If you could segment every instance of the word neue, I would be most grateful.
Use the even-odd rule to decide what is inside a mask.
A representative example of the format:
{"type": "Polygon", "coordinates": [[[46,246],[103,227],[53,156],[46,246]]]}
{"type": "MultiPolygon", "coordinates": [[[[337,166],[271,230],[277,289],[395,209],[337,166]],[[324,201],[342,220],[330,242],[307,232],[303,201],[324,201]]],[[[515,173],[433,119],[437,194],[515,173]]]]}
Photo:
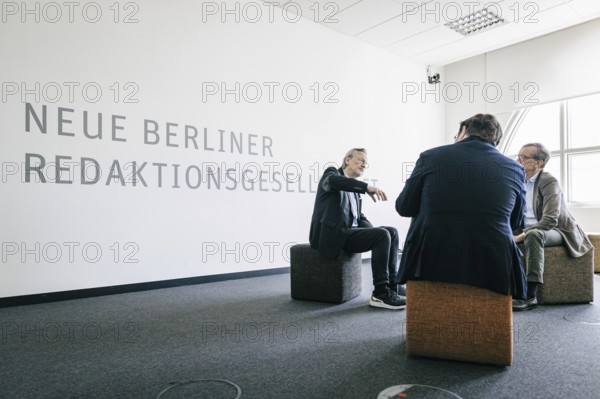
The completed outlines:
{"type": "MultiPolygon", "coordinates": [[[[144,119],[142,133],[143,144],[155,146],[161,145],[171,148],[180,148],[213,152],[224,152],[237,154],[273,157],[272,137],[232,132],[227,135],[225,130],[219,129],[217,134],[204,128],[201,135],[199,130],[195,126],[170,122],[165,123],[164,128],[156,121],[149,119],[144,119]]],[[[116,142],[127,142],[126,116],[120,115],[113,115],[107,116],[100,112],[93,115],[87,111],[77,112],[72,108],[57,107],[55,118],[49,117],[48,105],[42,105],[41,110],[36,110],[31,103],[25,103],[25,132],[30,133],[36,131],[43,134],[48,134],[53,131],[60,137],[84,138],[92,140],[110,140],[116,142]]]]}

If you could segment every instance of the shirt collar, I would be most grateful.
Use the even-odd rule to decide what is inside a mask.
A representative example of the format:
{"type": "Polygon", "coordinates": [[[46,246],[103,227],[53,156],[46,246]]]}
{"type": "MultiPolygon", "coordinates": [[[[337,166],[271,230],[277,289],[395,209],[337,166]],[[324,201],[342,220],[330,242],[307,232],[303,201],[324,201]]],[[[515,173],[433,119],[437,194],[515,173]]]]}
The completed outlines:
{"type": "Polygon", "coordinates": [[[542,169],[541,168],[538,172],[529,179],[525,180],[528,182],[535,183],[539,175],[542,171],[542,169]]]}

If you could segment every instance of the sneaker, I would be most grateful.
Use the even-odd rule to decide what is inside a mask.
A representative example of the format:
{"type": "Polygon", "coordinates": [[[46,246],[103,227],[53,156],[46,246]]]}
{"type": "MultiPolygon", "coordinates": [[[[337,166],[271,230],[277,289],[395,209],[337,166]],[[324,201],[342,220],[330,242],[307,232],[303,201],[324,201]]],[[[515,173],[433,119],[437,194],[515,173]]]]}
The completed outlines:
{"type": "Polygon", "coordinates": [[[369,304],[370,306],[383,308],[397,310],[406,308],[406,303],[405,299],[400,298],[397,294],[390,290],[381,294],[377,295],[372,294],[369,304]]]}
{"type": "Polygon", "coordinates": [[[537,307],[538,306],[538,302],[536,297],[533,297],[533,298],[525,300],[519,299],[513,299],[512,302],[512,307],[513,311],[520,311],[529,310],[537,307]]]}

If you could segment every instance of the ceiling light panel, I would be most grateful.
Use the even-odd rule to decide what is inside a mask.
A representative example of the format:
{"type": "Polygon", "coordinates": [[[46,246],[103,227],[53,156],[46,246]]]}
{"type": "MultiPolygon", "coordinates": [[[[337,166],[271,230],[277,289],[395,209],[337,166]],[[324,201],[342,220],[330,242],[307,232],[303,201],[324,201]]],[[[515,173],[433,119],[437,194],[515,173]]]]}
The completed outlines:
{"type": "Polygon", "coordinates": [[[505,19],[495,13],[488,8],[484,8],[449,22],[444,25],[464,36],[471,36],[478,33],[501,26],[506,23],[505,19]]]}

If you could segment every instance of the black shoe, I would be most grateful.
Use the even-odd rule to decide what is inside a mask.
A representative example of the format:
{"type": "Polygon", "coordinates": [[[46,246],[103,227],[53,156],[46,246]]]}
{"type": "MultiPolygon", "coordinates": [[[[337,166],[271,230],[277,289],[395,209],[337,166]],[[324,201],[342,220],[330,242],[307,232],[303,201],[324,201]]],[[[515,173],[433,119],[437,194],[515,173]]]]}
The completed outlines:
{"type": "Polygon", "coordinates": [[[398,285],[397,288],[397,295],[402,299],[406,300],[406,285],[398,285]]]}
{"type": "Polygon", "coordinates": [[[406,303],[405,299],[400,298],[394,291],[389,290],[381,294],[376,295],[372,294],[369,304],[370,306],[383,308],[397,310],[406,308],[406,303]]]}
{"type": "Polygon", "coordinates": [[[390,286],[390,290],[395,293],[402,299],[406,300],[406,285],[402,285],[398,284],[396,285],[392,285],[390,286]]]}
{"type": "Polygon", "coordinates": [[[538,302],[536,297],[533,297],[533,298],[525,300],[519,299],[513,299],[512,302],[512,307],[513,311],[520,311],[529,310],[537,307],[538,306],[538,302]]]}

